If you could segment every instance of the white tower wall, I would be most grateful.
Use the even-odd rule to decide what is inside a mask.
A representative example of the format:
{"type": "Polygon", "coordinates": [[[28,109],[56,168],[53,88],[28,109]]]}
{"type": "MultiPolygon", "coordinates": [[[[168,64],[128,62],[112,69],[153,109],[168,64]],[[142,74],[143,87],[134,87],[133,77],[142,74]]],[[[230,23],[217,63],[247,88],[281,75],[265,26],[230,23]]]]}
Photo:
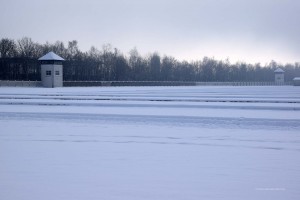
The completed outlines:
{"type": "Polygon", "coordinates": [[[48,64],[42,64],[41,67],[41,77],[42,85],[45,87],[51,87],[49,88],[56,87],[63,87],[63,69],[62,65],[48,64]]]}
{"type": "Polygon", "coordinates": [[[284,83],[284,73],[275,73],[275,83],[284,83]]]}

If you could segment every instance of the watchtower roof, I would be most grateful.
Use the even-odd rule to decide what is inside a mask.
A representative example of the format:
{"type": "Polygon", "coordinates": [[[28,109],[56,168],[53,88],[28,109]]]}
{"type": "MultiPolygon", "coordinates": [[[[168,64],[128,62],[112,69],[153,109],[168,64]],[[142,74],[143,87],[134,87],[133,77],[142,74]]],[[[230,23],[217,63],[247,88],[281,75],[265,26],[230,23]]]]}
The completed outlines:
{"type": "Polygon", "coordinates": [[[62,61],[66,60],[64,59],[53,52],[50,52],[40,58],[38,60],[42,61],[47,60],[54,60],[58,61],[62,61]]]}
{"type": "Polygon", "coordinates": [[[278,73],[284,73],[284,70],[280,69],[282,68],[278,68],[273,72],[278,73]]]}

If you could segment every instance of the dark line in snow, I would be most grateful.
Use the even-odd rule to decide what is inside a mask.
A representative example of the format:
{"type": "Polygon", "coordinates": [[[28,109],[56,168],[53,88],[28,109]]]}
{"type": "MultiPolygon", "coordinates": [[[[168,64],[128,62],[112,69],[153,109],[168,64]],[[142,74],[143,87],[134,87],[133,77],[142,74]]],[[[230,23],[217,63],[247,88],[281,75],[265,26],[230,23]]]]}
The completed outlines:
{"type": "Polygon", "coordinates": [[[274,119],[252,118],[245,118],[223,117],[209,117],[187,116],[178,116],[156,115],[135,115],[113,114],[69,113],[31,113],[9,112],[1,112],[0,116],[2,120],[8,119],[27,120],[54,121],[58,122],[59,121],[81,123],[99,123],[106,124],[104,123],[117,124],[142,124],[185,127],[188,126],[203,128],[203,127],[218,128],[222,127],[226,128],[239,129],[251,129],[288,130],[288,129],[295,130],[293,129],[300,130],[300,120],[292,119],[274,119]]]}

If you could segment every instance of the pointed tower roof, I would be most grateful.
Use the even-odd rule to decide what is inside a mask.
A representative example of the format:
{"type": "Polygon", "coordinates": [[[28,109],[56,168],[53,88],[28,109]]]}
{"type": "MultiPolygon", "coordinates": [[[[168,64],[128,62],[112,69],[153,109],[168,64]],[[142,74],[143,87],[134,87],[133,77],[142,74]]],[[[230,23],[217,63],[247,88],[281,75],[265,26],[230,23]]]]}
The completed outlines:
{"type": "Polygon", "coordinates": [[[273,72],[278,73],[284,73],[284,70],[280,69],[282,68],[278,68],[273,72]]]}
{"type": "Polygon", "coordinates": [[[42,61],[45,60],[53,60],[62,61],[66,60],[64,59],[53,52],[50,52],[38,59],[38,60],[42,61]]]}

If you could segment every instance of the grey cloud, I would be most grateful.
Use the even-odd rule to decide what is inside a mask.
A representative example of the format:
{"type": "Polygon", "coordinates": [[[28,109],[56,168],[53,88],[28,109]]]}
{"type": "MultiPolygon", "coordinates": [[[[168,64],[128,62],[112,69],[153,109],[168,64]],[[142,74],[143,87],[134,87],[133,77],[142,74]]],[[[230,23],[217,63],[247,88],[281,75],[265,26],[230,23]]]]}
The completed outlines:
{"type": "Polygon", "coordinates": [[[0,15],[1,37],[12,37],[17,39],[25,35],[41,41],[66,40],[77,39],[82,46],[88,46],[105,42],[111,42],[116,46],[125,49],[131,49],[134,45],[151,51],[155,43],[158,51],[166,50],[172,43],[176,43],[177,49],[188,45],[191,49],[193,44],[198,44],[202,41],[227,40],[234,38],[250,42],[257,41],[260,46],[274,44],[279,48],[284,48],[294,55],[299,55],[296,59],[300,60],[300,53],[298,47],[300,43],[300,28],[299,24],[300,14],[300,1],[296,0],[183,0],[89,0],[82,1],[78,0],[61,0],[44,1],[30,0],[24,1],[16,0],[2,2],[0,15]]]}

